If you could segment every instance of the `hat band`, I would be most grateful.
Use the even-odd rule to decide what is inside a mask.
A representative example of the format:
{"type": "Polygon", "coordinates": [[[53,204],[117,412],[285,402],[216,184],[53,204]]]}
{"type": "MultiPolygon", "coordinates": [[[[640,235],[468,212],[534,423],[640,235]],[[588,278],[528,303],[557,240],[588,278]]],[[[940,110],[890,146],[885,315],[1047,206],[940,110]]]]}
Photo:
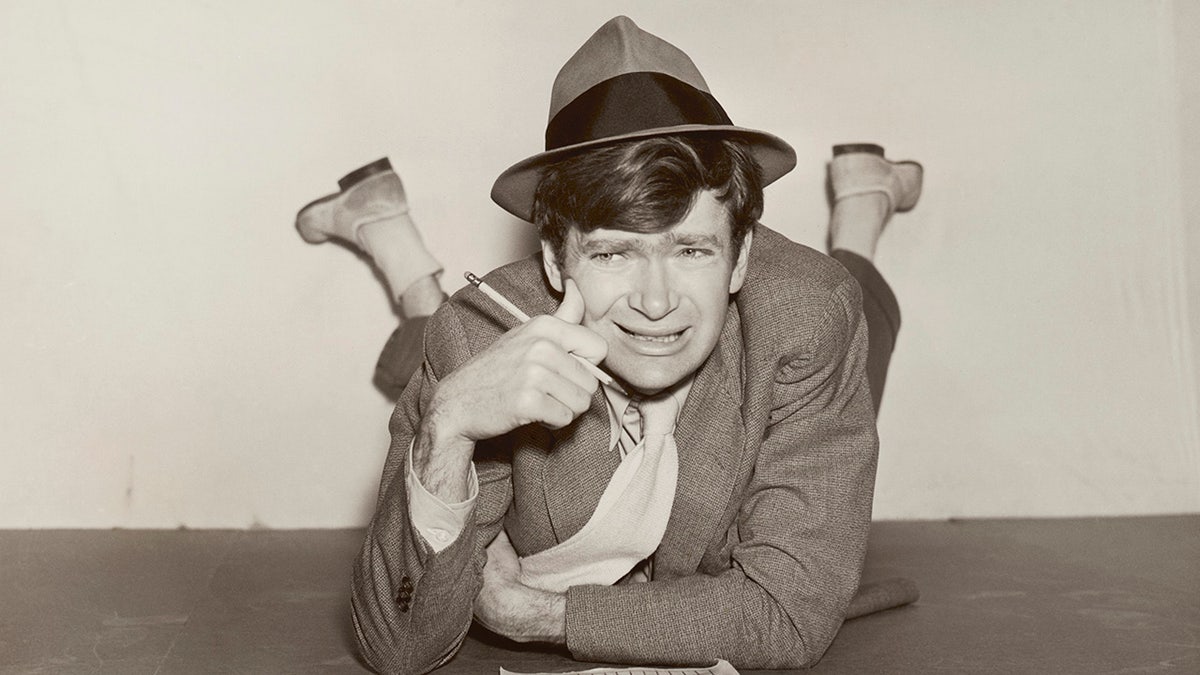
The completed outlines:
{"type": "Polygon", "coordinates": [[[615,76],[590,88],[561,109],[548,124],[545,137],[547,151],[583,143],[656,129],[685,125],[732,125],[732,121],[712,95],[668,75],[655,72],[634,72],[615,76]]]}

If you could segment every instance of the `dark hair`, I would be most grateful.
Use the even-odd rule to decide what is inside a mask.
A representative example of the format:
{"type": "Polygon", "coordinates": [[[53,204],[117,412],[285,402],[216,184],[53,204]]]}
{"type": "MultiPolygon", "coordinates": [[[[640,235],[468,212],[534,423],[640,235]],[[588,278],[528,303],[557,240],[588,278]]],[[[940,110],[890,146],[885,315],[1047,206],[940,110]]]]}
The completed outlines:
{"type": "Polygon", "coordinates": [[[711,189],[730,214],[732,252],[736,259],[746,234],[761,215],[763,206],[762,169],[743,141],[707,136],[672,135],[624,142],[587,151],[558,162],[544,170],[535,191],[532,217],[542,239],[548,242],[561,265],[567,234],[572,225],[586,232],[603,227],[643,233],[660,231],[678,224],[690,213],[699,192],[711,189]]]}

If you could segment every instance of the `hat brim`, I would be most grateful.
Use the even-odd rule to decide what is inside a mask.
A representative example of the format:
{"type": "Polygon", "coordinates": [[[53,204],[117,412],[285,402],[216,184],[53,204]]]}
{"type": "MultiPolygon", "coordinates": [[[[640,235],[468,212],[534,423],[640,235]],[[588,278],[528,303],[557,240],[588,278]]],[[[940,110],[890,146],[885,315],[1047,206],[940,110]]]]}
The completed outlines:
{"type": "Polygon", "coordinates": [[[773,182],[789,172],[796,164],[795,150],[783,139],[765,132],[729,125],[691,124],[645,130],[576,144],[540,153],[515,164],[503,172],[496,180],[491,191],[491,198],[505,210],[521,219],[531,222],[534,194],[543,170],[549,165],[583,151],[623,141],[679,134],[698,135],[719,135],[742,140],[748,143],[750,151],[762,168],[764,186],[773,182]]]}

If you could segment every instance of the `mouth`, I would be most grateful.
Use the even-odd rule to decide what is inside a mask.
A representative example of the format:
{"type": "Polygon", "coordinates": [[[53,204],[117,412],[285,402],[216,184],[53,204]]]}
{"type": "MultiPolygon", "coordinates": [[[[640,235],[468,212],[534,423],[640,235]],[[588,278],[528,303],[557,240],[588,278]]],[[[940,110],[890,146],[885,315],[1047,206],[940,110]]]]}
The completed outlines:
{"type": "Polygon", "coordinates": [[[618,324],[618,328],[627,336],[634,340],[647,343],[658,344],[671,344],[677,342],[683,335],[687,329],[682,329],[674,332],[656,331],[641,332],[632,330],[618,324]]]}

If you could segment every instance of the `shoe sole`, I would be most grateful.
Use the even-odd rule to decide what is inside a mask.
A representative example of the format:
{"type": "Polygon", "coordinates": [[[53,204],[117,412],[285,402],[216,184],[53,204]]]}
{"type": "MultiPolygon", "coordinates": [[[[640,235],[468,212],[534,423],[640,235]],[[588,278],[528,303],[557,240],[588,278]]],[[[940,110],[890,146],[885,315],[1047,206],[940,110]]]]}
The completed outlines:
{"type": "Polygon", "coordinates": [[[360,182],[380,173],[392,171],[392,167],[388,158],[384,157],[349,173],[339,180],[338,183],[340,190],[344,192],[360,182]]]}
{"type": "Polygon", "coordinates": [[[883,157],[885,152],[883,147],[876,144],[866,143],[857,143],[853,144],[841,144],[832,146],[832,154],[835,157],[845,154],[858,153],[864,153],[871,154],[883,157]]]}

